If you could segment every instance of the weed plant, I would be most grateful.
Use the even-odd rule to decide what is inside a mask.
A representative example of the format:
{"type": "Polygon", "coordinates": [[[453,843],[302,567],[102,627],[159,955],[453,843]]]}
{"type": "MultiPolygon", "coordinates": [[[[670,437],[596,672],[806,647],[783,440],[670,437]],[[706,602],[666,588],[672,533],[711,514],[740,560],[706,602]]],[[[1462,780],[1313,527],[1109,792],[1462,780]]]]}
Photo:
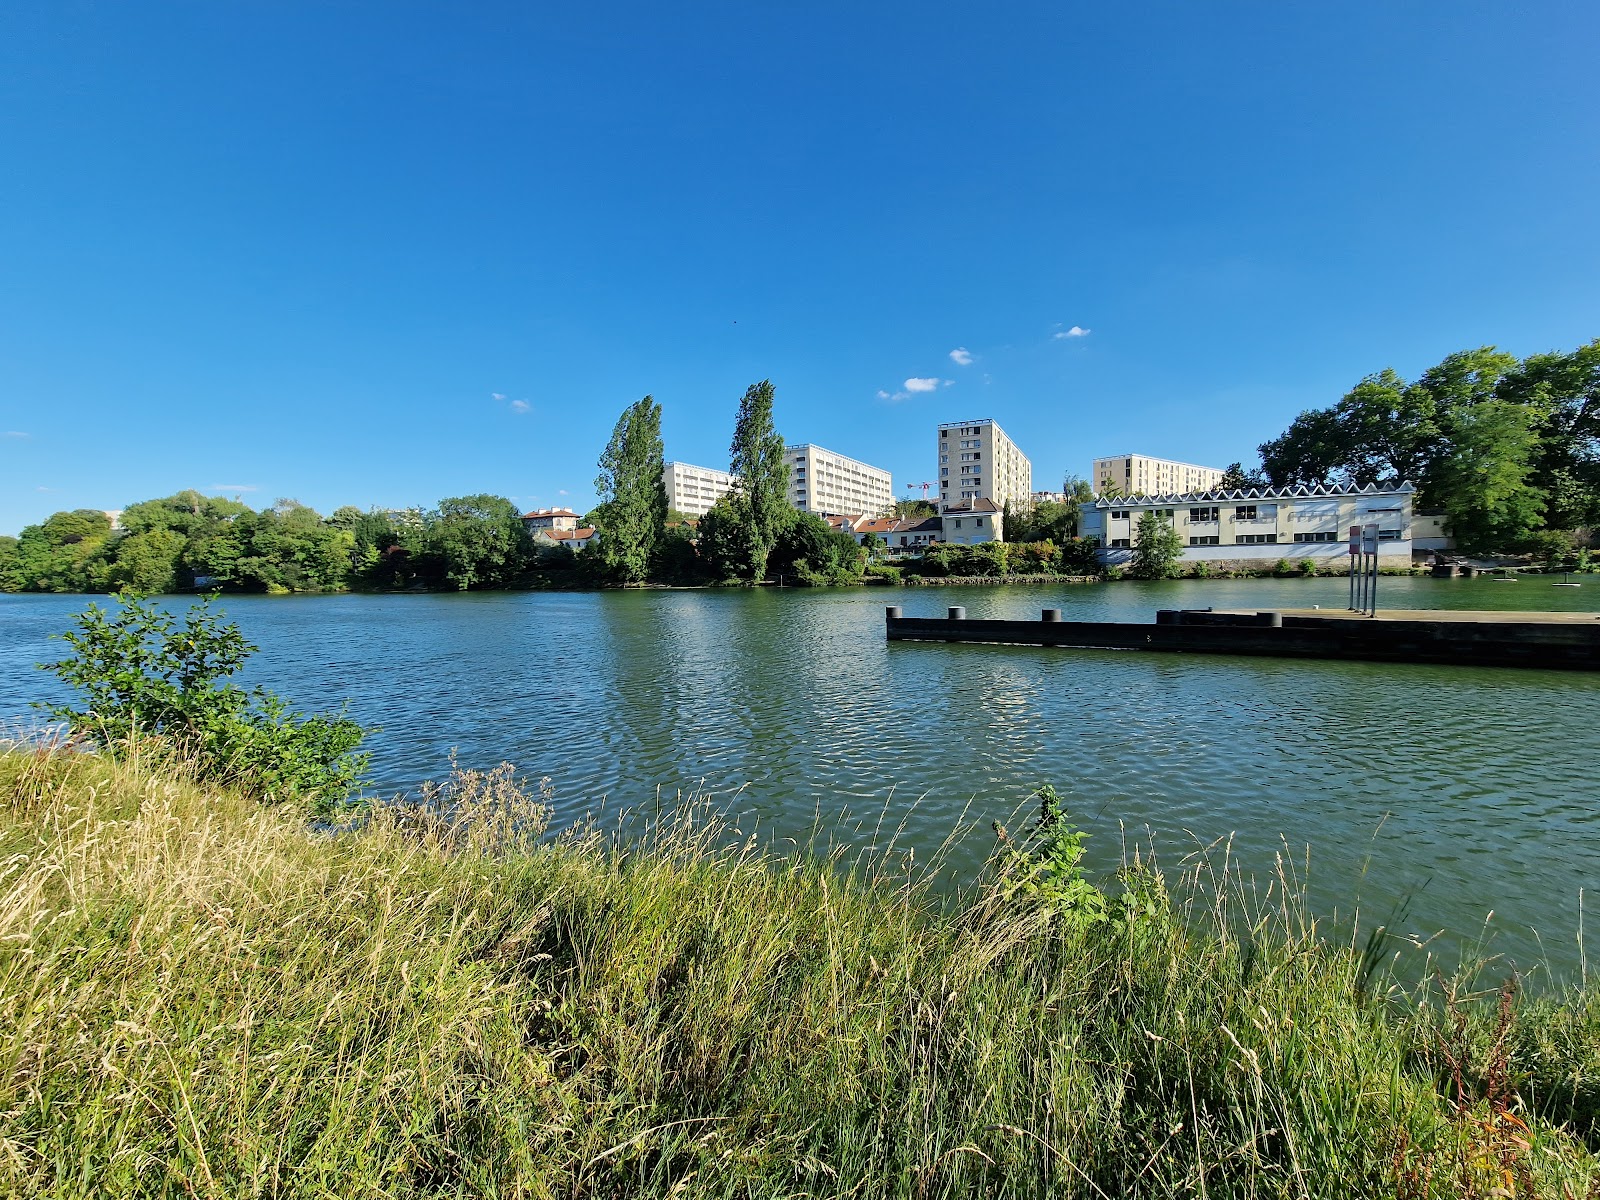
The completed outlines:
{"type": "Polygon", "coordinates": [[[1579,1136],[1592,1133],[1593,1074],[1574,1092],[1523,1088],[1531,1061],[1595,1062],[1594,996],[1538,1005],[1457,995],[1425,1012],[1416,997],[1373,980],[1358,949],[1328,943],[1282,880],[1256,894],[1227,872],[1170,880],[1139,853],[1102,888],[1081,875],[1081,841],[1048,795],[1033,828],[1002,838],[989,873],[952,903],[937,903],[898,846],[856,859],[821,848],[779,853],[693,797],[624,838],[587,827],[547,836],[545,802],[505,769],[457,774],[415,801],[376,806],[355,829],[312,831],[301,815],[144,760],[136,740],[116,755],[13,750],[0,764],[0,1192],[29,1197],[1086,1197],[1595,1196],[1596,1163],[1579,1136]]]}

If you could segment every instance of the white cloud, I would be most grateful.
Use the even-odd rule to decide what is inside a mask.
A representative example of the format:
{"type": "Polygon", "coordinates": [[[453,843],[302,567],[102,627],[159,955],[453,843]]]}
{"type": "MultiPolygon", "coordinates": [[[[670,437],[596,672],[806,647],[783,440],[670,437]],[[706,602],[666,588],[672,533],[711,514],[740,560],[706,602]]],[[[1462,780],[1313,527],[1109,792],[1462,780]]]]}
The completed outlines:
{"type": "Polygon", "coordinates": [[[954,362],[959,365],[964,366],[972,364],[973,356],[966,348],[962,347],[954,350],[950,351],[948,357],[954,362]]]}
{"type": "Polygon", "coordinates": [[[209,485],[206,490],[217,492],[235,492],[242,493],[259,491],[259,487],[255,485],[225,484],[209,485]]]}
{"type": "Polygon", "coordinates": [[[510,407],[513,412],[520,413],[525,413],[529,411],[531,406],[528,401],[519,399],[511,402],[510,407]]]}
{"type": "Polygon", "coordinates": [[[1077,325],[1073,325],[1070,329],[1053,333],[1053,340],[1059,340],[1089,336],[1091,329],[1081,327],[1077,325]]]}
{"type": "Polygon", "coordinates": [[[491,398],[498,402],[502,402],[506,400],[506,394],[495,392],[491,394],[491,398]]]}
{"type": "Polygon", "coordinates": [[[954,385],[955,381],[953,380],[947,379],[942,381],[942,386],[947,388],[954,385]]]}
{"type": "Polygon", "coordinates": [[[905,380],[903,386],[906,392],[914,394],[932,392],[940,386],[940,380],[936,377],[923,378],[919,377],[913,377],[905,380]]]}
{"type": "Polygon", "coordinates": [[[891,394],[884,390],[880,389],[876,393],[876,398],[883,400],[888,400],[892,399],[891,394]]]}
{"type": "Polygon", "coordinates": [[[558,495],[565,496],[571,495],[567,489],[558,489],[558,495]]]}
{"type": "Polygon", "coordinates": [[[19,431],[6,431],[0,433],[0,437],[11,439],[28,439],[31,435],[25,432],[19,431]]]}

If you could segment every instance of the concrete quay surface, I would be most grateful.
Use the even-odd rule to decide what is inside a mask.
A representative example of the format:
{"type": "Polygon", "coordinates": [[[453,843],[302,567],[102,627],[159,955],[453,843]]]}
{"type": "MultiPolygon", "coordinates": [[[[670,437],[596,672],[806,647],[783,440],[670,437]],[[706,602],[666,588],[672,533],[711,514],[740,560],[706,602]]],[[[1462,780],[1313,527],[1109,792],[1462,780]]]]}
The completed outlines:
{"type": "Polygon", "coordinates": [[[1600,670],[1600,614],[1492,612],[1452,610],[1386,610],[1373,617],[1341,610],[1317,609],[1260,611],[1163,610],[1153,624],[1063,621],[1061,609],[1044,609],[1038,621],[968,620],[963,607],[951,607],[944,618],[905,617],[898,605],[886,609],[886,637],[892,641],[915,640],[1307,658],[1354,659],[1467,666],[1513,666],[1539,669],[1600,670]]]}
{"type": "MultiPolygon", "coordinates": [[[[1380,609],[1375,616],[1341,609],[1320,608],[1316,609],[1280,609],[1286,622],[1291,618],[1303,618],[1360,622],[1409,621],[1426,621],[1448,623],[1540,624],[1572,624],[1585,625],[1600,622],[1600,613],[1572,612],[1380,609]]],[[[1228,615],[1254,616],[1261,610],[1214,610],[1228,615]]]]}

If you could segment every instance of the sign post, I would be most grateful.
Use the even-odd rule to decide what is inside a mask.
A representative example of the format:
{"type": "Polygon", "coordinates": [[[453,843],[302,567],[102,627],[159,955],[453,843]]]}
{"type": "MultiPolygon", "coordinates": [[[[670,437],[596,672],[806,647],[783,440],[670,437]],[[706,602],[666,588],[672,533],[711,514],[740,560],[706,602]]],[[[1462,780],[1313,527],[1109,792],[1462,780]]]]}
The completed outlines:
{"type": "Polygon", "coordinates": [[[1378,573],[1378,558],[1379,528],[1376,523],[1367,523],[1361,527],[1361,547],[1368,564],[1368,578],[1366,611],[1369,616],[1376,617],[1376,592],[1378,573]]]}
{"type": "Polygon", "coordinates": [[[1348,611],[1353,612],[1359,611],[1358,600],[1358,557],[1360,553],[1361,531],[1359,526],[1350,526],[1349,531],[1349,542],[1348,546],[1349,558],[1349,598],[1348,611]]]}

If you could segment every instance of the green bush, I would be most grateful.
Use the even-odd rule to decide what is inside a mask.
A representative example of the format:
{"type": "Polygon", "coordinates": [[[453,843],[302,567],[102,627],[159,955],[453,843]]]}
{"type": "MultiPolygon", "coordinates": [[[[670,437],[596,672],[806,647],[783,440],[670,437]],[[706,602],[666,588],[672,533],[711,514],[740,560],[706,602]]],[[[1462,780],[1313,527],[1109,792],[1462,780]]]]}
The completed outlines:
{"type": "Polygon", "coordinates": [[[206,600],[189,608],[180,627],[176,618],[147,599],[118,596],[122,608],[113,614],[93,604],[77,618],[78,631],[61,635],[75,654],[44,666],[81,693],[87,706],[43,705],[54,719],[64,721],[74,736],[116,757],[141,739],[155,739],[190,767],[199,778],[232,784],[267,802],[296,801],[325,813],[359,786],[368,758],[354,752],[368,731],[342,714],[297,715],[281,699],[259,688],[249,691],[221,682],[236,672],[256,648],[206,600]]]}
{"type": "Polygon", "coordinates": [[[865,573],[869,577],[885,579],[889,584],[898,584],[902,582],[904,572],[901,567],[884,564],[874,564],[867,567],[865,573]]]}

